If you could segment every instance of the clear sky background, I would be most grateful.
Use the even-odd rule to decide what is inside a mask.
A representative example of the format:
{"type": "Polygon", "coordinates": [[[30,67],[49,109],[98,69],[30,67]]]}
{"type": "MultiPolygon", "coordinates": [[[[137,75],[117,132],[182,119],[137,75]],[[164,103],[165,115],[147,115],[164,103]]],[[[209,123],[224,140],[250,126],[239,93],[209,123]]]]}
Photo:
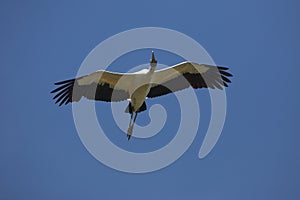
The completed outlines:
{"type": "MultiPolygon", "coordinates": [[[[298,80],[300,64],[299,53],[300,53],[299,4],[296,0],[208,1],[181,2],[152,0],[143,2],[139,1],[106,1],[0,1],[0,58],[1,64],[0,161],[0,200],[27,199],[146,199],[265,199],[300,199],[300,170],[299,93],[298,80]],[[51,99],[50,91],[54,88],[53,82],[73,77],[87,54],[100,42],[115,34],[129,29],[148,26],[155,26],[173,29],[188,35],[204,46],[217,64],[228,66],[234,75],[233,82],[227,90],[228,111],[224,129],[220,139],[211,153],[204,160],[199,160],[197,155],[209,122],[209,96],[207,91],[196,91],[201,102],[201,121],[199,131],[192,145],[182,157],[167,168],[147,174],[128,174],[108,168],[92,157],[81,143],[74,125],[71,106],[57,107],[51,99]]],[[[117,134],[110,138],[116,143],[133,151],[153,150],[162,146],[172,139],[172,129],[178,120],[177,115],[171,115],[167,122],[164,132],[146,140],[136,139],[127,142],[125,136],[114,125],[110,117],[102,117],[111,115],[109,103],[96,103],[99,119],[104,118],[106,126],[117,134]]],[[[149,62],[150,49],[122,56],[112,67],[115,71],[127,71],[121,66],[130,66],[149,62]]],[[[157,59],[164,64],[172,65],[181,60],[174,55],[158,50],[157,59]]],[[[171,106],[169,110],[177,109],[177,105],[174,96],[170,95],[148,102],[171,106]]],[[[142,124],[150,119],[146,113],[138,117],[138,123],[142,124]]]]}

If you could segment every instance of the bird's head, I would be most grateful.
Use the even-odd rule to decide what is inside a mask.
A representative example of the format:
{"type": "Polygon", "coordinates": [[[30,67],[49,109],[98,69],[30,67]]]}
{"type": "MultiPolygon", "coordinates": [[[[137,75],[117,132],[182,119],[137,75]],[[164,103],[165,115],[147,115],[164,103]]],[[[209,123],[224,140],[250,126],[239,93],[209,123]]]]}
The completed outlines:
{"type": "Polygon", "coordinates": [[[150,61],[150,65],[153,69],[154,66],[155,68],[157,64],[157,60],[155,60],[154,51],[152,51],[152,57],[150,61]]]}

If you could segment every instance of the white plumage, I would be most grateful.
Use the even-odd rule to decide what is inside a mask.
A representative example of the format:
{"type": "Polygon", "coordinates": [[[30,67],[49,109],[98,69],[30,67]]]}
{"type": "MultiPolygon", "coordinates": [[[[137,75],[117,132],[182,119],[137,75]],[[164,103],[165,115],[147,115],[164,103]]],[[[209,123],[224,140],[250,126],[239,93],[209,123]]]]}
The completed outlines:
{"type": "Polygon", "coordinates": [[[159,70],[155,70],[157,63],[152,51],[152,58],[150,62],[150,68],[133,73],[119,73],[100,70],[88,75],[77,78],[55,83],[58,87],[50,93],[58,93],[52,98],[60,105],[78,101],[83,97],[90,99],[110,102],[121,101],[129,99],[130,103],[125,111],[131,114],[131,118],[127,134],[128,139],[130,139],[135,121],[138,113],[146,110],[145,100],[147,97],[151,98],[160,96],[190,87],[197,88],[217,88],[222,90],[224,85],[226,88],[231,81],[227,78],[232,76],[227,70],[229,69],[225,67],[219,67],[204,64],[200,64],[189,62],[183,62],[168,68],[159,70]],[[135,115],[133,119],[133,114],[135,115]]]}

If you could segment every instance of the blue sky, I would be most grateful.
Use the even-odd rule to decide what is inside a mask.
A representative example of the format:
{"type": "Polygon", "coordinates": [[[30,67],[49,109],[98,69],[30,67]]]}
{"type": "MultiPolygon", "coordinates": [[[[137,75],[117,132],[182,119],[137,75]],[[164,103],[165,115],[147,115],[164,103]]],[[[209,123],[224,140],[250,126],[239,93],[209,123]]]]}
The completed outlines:
{"type": "MultiPolygon", "coordinates": [[[[236,0],[222,1],[201,1],[176,3],[172,1],[153,1],[148,2],[132,1],[125,2],[75,1],[0,1],[0,53],[1,67],[0,158],[0,199],[143,199],[299,199],[300,170],[300,157],[298,121],[299,117],[299,89],[297,85],[300,64],[299,25],[299,2],[292,0],[240,1],[236,0]],[[105,166],[91,156],[80,141],[73,122],[71,106],[57,107],[51,99],[50,91],[54,88],[53,82],[73,77],[87,54],[100,42],[115,34],[129,29],[148,26],[164,27],[179,31],[191,37],[204,46],[217,64],[229,66],[234,75],[233,82],[227,90],[228,111],[225,125],[220,139],[211,153],[203,160],[198,159],[197,154],[208,125],[209,115],[209,97],[206,91],[196,91],[201,102],[201,126],[194,142],[185,154],[178,160],[167,168],[147,174],[130,174],[119,172],[105,166]]],[[[136,139],[125,143],[125,136],[121,134],[112,138],[132,151],[136,148],[141,152],[143,146],[152,149],[158,148],[172,139],[171,123],[179,119],[174,115],[167,124],[166,131],[171,136],[158,135],[148,140],[136,139]]],[[[125,56],[115,63],[113,69],[118,70],[122,63],[127,66],[144,63],[149,60],[149,50],[138,53],[138,61],[133,60],[133,56],[125,56]]],[[[171,65],[179,61],[179,57],[163,52],[158,52],[157,59],[171,65]]],[[[99,120],[103,115],[110,115],[109,105],[105,103],[97,103],[99,120]]],[[[153,100],[157,103],[172,105],[176,109],[176,102],[172,95],[153,100]]],[[[140,123],[147,122],[147,113],[140,117],[140,123]]],[[[119,132],[106,118],[113,131],[119,132]]]]}

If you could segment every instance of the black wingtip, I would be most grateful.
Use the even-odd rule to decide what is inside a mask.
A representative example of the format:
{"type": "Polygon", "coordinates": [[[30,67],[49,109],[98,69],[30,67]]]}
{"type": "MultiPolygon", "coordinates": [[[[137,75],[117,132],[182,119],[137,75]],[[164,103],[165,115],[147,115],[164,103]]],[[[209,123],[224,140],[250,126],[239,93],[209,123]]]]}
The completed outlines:
{"type": "Polygon", "coordinates": [[[226,87],[228,87],[228,83],[231,83],[231,80],[228,78],[230,77],[234,76],[233,75],[227,71],[225,71],[230,69],[227,67],[219,66],[217,67],[221,76],[223,82],[223,86],[226,87]]]}
{"type": "Polygon", "coordinates": [[[231,80],[230,80],[226,77],[222,75],[221,74],[221,78],[224,79],[222,80],[228,83],[231,83],[231,80]]]}
{"type": "Polygon", "coordinates": [[[60,85],[68,83],[72,83],[75,79],[68,79],[70,80],[66,80],[53,83],[56,85],[60,85]]]}
{"type": "Polygon", "coordinates": [[[75,79],[69,79],[64,81],[56,82],[55,85],[60,85],[49,93],[57,93],[53,98],[55,101],[56,99],[55,104],[58,104],[58,106],[66,105],[71,102],[72,102],[72,97],[73,89],[75,81],[75,79]]]}
{"type": "Polygon", "coordinates": [[[229,72],[220,70],[220,73],[225,76],[230,77],[234,76],[230,73],[229,72]]]}
{"type": "Polygon", "coordinates": [[[218,66],[218,69],[221,70],[228,70],[229,68],[228,67],[218,66]]]}
{"type": "Polygon", "coordinates": [[[220,73],[226,76],[230,77],[234,76],[232,74],[225,70],[229,70],[229,68],[227,67],[219,66],[217,67],[220,73]]]}

